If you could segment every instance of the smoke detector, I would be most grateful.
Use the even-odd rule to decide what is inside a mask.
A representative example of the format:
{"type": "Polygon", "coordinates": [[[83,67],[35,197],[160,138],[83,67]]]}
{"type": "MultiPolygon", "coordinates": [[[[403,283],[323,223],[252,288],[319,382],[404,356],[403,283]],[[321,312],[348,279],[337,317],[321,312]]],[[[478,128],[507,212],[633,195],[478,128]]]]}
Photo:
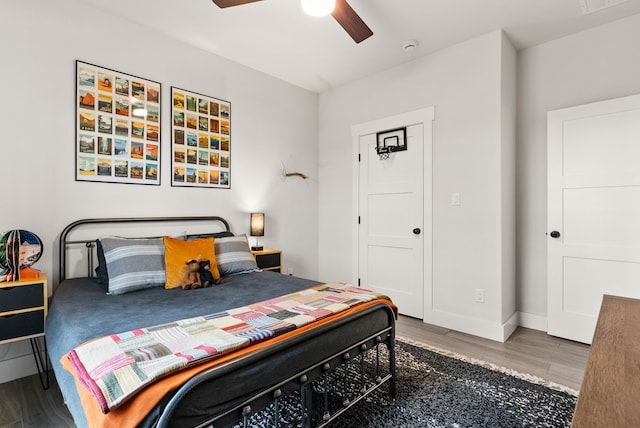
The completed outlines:
{"type": "Polygon", "coordinates": [[[408,53],[412,52],[417,48],[419,44],[418,41],[414,40],[407,40],[402,43],[402,47],[403,51],[408,53]]]}

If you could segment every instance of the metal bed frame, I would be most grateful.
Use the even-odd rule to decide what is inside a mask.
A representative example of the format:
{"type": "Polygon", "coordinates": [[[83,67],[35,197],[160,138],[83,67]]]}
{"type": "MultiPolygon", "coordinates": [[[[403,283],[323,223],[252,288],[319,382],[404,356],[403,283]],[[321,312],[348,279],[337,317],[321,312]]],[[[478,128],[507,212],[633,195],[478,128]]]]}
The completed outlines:
{"type": "MultiPolygon", "coordinates": [[[[78,220],[66,226],[61,233],[59,241],[59,282],[62,282],[66,277],[67,250],[70,245],[79,244],[84,244],[87,249],[88,260],[87,269],[87,276],[94,276],[93,265],[94,258],[93,252],[96,245],[95,239],[75,240],[69,240],[67,236],[75,229],[90,224],[112,224],[123,223],[127,224],[140,222],[145,223],[160,223],[183,222],[193,223],[196,222],[218,222],[224,225],[225,231],[230,232],[230,228],[229,224],[224,218],[217,216],[193,216],[189,217],[150,217],[108,218],[102,218],[84,219],[78,220]]],[[[187,235],[188,237],[199,236],[199,234],[187,235]]]]}
{"type": "MultiPolygon", "coordinates": [[[[366,323],[366,317],[381,310],[389,318],[385,326],[338,349],[329,356],[318,360],[311,360],[305,368],[276,379],[270,387],[236,400],[233,405],[211,415],[196,427],[257,426],[282,427],[288,426],[323,427],[360,401],[387,386],[390,397],[394,400],[396,393],[395,330],[395,314],[389,305],[379,304],[361,310],[352,317],[347,317],[320,326],[286,340],[202,372],[183,384],[165,404],[158,417],[153,416],[144,424],[157,427],[185,426],[183,422],[174,422],[174,417],[181,404],[198,392],[198,388],[226,376],[232,376],[244,368],[258,363],[268,371],[270,358],[285,355],[297,346],[308,346],[320,337],[331,338],[348,332],[348,325],[356,320],[366,323]]],[[[84,225],[125,223],[218,222],[230,233],[229,223],[223,218],[216,216],[188,217],[97,218],[78,220],[68,225],[61,233],[59,244],[59,277],[60,283],[67,278],[67,252],[70,246],[84,245],[87,249],[88,264],[87,269],[88,276],[94,276],[93,267],[95,240],[86,239],[74,240],[69,238],[72,231],[84,225]]],[[[187,236],[196,237],[212,236],[207,233],[187,236]]]]}

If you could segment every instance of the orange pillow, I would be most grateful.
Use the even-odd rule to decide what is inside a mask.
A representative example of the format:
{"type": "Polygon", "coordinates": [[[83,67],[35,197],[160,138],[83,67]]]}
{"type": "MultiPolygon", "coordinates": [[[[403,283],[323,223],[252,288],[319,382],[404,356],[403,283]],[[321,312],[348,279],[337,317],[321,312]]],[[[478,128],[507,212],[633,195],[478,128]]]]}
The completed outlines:
{"type": "Polygon", "coordinates": [[[210,271],[217,282],[220,278],[220,275],[215,256],[214,237],[188,241],[186,241],[165,236],[163,239],[165,250],[165,260],[166,280],[165,287],[166,289],[181,287],[187,268],[186,262],[193,259],[210,260],[211,264],[210,271]]]}

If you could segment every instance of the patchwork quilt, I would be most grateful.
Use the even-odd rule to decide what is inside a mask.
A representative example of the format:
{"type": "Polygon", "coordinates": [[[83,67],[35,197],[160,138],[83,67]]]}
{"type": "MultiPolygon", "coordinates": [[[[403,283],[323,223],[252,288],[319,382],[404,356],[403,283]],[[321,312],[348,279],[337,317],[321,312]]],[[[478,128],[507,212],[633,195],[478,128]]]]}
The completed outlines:
{"type": "Polygon", "coordinates": [[[346,310],[363,303],[378,299],[389,299],[388,297],[362,288],[341,283],[320,285],[294,293],[258,303],[221,312],[106,336],[81,344],[66,355],[80,382],[96,400],[103,413],[107,413],[125,401],[147,385],[160,378],[182,369],[287,332],[346,310]]]}

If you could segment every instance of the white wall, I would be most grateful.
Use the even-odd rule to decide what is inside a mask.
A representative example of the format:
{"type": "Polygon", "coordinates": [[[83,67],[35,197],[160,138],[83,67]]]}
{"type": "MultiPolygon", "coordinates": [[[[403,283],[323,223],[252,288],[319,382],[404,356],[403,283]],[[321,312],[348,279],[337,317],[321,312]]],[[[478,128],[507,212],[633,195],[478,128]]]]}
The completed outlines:
{"type": "MultiPolygon", "coordinates": [[[[0,231],[18,228],[33,231],[44,241],[44,256],[35,266],[55,279],[57,262],[55,256],[56,241],[62,228],[72,221],[87,217],[194,215],[219,215],[228,218],[235,233],[248,233],[249,212],[257,210],[266,212],[266,235],[261,241],[265,246],[282,249],[284,268],[292,267],[297,276],[317,278],[318,166],[318,95],[182,43],[71,0],[49,2],[30,0],[3,0],[0,15],[0,41],[3,60],[0,69],[0,157],[2,164],[0,175],[3,196],[0,231]],[[162,111],[161,136],[162,164],[161,187],[74,181],[75,59],[162,82],[162,111]],[[231,190],[170,187],[170,86],[174,86],[230,101],[232,106],[231,190]],[[309,176],[309,180],[294,178],[282,179],[281,172],[282,161],[289,171],[299,171],[309,176]]],[[[0,382],[32,373],[35,369],[28,342],[0,346],[0,359],[13,359],[0,363],[0,382]]]]}
{"type": "MultiPolygon", "coordinates": [[[[482,154],[476,153],[469,142],[481,135],[477,122],[482,116],[473,114],[473,109],[484,109],[481,99],[491,98],[498,90],[495,84],[488,85],[481,75],[487,68],[472,61],[480,55],[474,48],[485,39],[481,37],[326,93],[320,96],[320,173],[323,181],[320,191],[320,274],[328,279],[353,278],[348,250],[343,243],[352,228],[349,210],[352,189],[349,177],[353,161],[349,155],[348,127],[353,124],[431,105],[436,106],[436,119],[434,123],[434,158],[438,163],[434,168],[434,242],[440,243],[439,251],[446,251],[443,258],[434,258],[434,274],[444,280],[456,268],[451,263],[457,253],[461,260],[469,261],[470,271],[490,257],[472,244],[464,250],[464,235],[470,232],[443,226],[442,221],[450,217],[455,226],[456,214],[447,206],[451,191],[460,191],[466,203],[476,189],[465,183],[482,154]],[[474,259],[474,253],[485,258],[474,259]],[[470,174],[459,174],[468,169],[470,174]]],[[[516,166],[515,181],[503,181],[503,192],[511,192],[509,185],[516,187],[516,226],[517,243],[515,247],[517,308],[521,325],[546,331],[547,282],[546,239],[546,113],[550,110],[628,95],[640,93],[640,50],[637,42],[640,38],[640,14],[619,21],[518,52],[516,84],[503,74],[503,94],[507,94],[509,85],[517,87],[516,166]]],[[[447,280],[454,282],[448,292],[452,303],[468,298],[468,291],[458,285],[469,280],[454,275],[447,280]]],[[[510,276],[508,247],[503,243],[503,278],[510,276]]],[[[475,212],[468,226],[477,227],[483,223],[475,212]]],[[[503,115],[514,115],[507,108],[508,100],[503,100],[503,115]]],[[[504,322],[510,311],[505,306],[502,311],[504,322]]],[[[485,284],[488,278],[480,274],[479,280],[485,284]]],[[[509,297],[504,296],[503,303],[508,305],[509,297]]],[[[505,180],[509,177],[503,167],[505,180]]],[[[504,134],[514,130],[503,129],[504,134]]]]}
{"type": "Polygon", "coordinates": [[[613,98],[640,93],[640,14],[613,23],[524,50],[518,53],[517,158],[517,264],[518,306],[521,324],[546,331],[547,299],[547,227],[546,148],[547,132],[546,115],[547,111],[613,98]]]}
{"type": "Polygon", "coordinates": [[[502,290],[502,323],[513,322],[517,323],[517,319],[510,320],[516,309],[516,215],[516,182],[514,178],[516,174],[516,87],[517,55],[515,50],[503,33],[501,71],[500,75],[501,91],[501,117],[500,121],[501,131],[501,206],[501,251],[502,259],[501,264],[503,285],[502,290]]]}
{"type": "MultiPolygon", "coordinates": [[[[515,239],[513,229],[504,237],[502,218],[511,211],[501,208],[508,189],[503,189],[501,183],[504,166],[502,140],[504,134],[511,132],[510,143],[513,147],[513,121],[503,129],[502,123],[510,114],[503,116],[502,77],[509,65],[512,71],[505,79],[513,85],[515,70],[515,54],[500,30],[496,31],[322,94],[320,98],[320,240],[320,276],[329,280],[357,280],[351,261],[354,251],[349,242],[355,220],[351,211],[353,186],[351,176],[354,165],[350,134],[351,125],[435,105],[435,120],[433,124],[433,307],[439,318],[430,322],[447,322],[452,328],[492,337],[515,312],[515,299],[513,290],[503,294],[503,287],[513,287],[513,262],[510,267],[502,265],[504,242],[515,239]],[[476,287],[485,289],[485,304],[479,304],[474,301],[476,287]],[[455,207],[450,204],[452,192],[461,193],[462,205],[455,207]]],[[[513,97],[513,88],[508,96],[513,97]]]]}

